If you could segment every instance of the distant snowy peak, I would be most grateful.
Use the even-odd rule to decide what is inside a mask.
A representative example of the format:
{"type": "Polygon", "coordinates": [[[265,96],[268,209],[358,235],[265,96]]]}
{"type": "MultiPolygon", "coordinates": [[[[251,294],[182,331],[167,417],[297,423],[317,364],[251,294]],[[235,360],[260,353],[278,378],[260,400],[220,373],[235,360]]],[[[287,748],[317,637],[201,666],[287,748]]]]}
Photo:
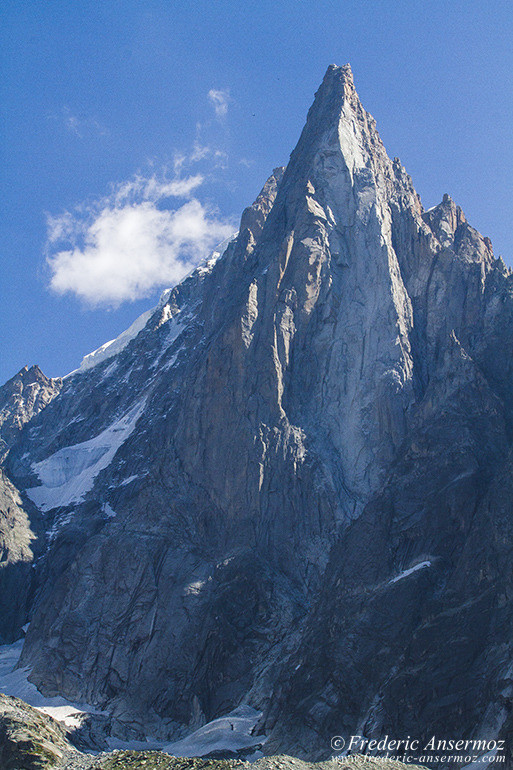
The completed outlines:
{"type": "Polygon", "coordinates": [[[116,338],[105,343],[94,351],[84,356],[79,368],[69,374],[73,374],[86,371],[94,367],[100,363],[120,353],[128,344],[131,340],[135,338],[144,327],[157,308],[152,308],[142,314],[124,331],[116,338]]]}
{"type": "MultiPolygon", "coordinates": [[[[165,307],[171,295],[172,287],[163,291],[158,304],[142,314],[124,331],[116,338],[105,343],[94,351],[84,356],[79,368],[69,373],[66,377],[87,371],[104,361],[117,355],[124,350],[129,343],[143,330],[155,313],[165,307]]],[[[215,264],[223,255],[230,242],[236,237],[237,233],[221,242],[199,267],[194,268],[180,283],[196,275],[201,279],[211,272],[215,264]]],[[[168,320],[172,316],[168,314],[163,320],[168,320]]]]}

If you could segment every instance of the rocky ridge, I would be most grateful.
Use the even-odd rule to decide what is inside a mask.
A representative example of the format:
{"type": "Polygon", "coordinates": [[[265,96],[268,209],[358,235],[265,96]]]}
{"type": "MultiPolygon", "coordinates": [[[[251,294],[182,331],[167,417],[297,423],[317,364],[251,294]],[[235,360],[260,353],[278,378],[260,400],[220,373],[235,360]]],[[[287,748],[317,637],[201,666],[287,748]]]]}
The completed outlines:
{"type": "Polygon", "coordinates": [[[9,447],[15,440],[22,427],[44,408],[58,393],[62,384],[62,380],[58,378],[47,378],[37,365],[30,367],[26,366],[0,388],[0,459],[4,457],[9,447]]]}

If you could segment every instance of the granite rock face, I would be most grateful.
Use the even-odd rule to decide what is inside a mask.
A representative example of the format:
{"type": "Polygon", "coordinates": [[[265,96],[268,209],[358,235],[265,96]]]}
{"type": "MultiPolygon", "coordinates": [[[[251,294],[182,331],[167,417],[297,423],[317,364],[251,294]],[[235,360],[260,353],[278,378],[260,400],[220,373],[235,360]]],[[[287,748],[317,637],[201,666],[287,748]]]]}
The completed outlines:
{"type": "Polygon", "coordinates": [[[30,368],[26,366],[0,388],[0,458],[4,457],[6,452],[16,439],[21,428],[44,408],[59,392],[62,382],[59,378],[47,378],[38,366],[34,365],[30,368]]]}
{"type": "Polygon", "coordinates": [[[22,636],[22,628],[28,619],[36,585],[33,564],[35,558],[41,555],[40,550],[44,536],[44,526],[32,505],[22,502],[19,492],[11,482],[2,469],[0,469],[0,644],[11,643],[22,636]]]}
{"type": "Polygon", "coordinates": [[[59,393],[24,429],[5,461],[8,473],[46,522],[45,554],[34,570],[37,587],[22,660],[41,689],[111,709],[120,735],[177,735],[246,702],[262,711],[270,749],[318,759],[330,755],[330,736],[361,732],[368,737],[444,734],[496,736],[508,729],[513,694],[512,579],[513,276],[449,197],[427,212],[399,160],[389,160],[372,119],[359,102],[348,65],[328,70],[286,169],[275,169],[253,206],[245,210],[238,235],[217,255],[163,297],[140,331],[95,364],[66,377],[59,393]]]}
{"type": "MultiPolygon", "coordinates": [[[[28,501],[22,501],[19,491],[0,466],[0,643],[9,643],[20,637],[22,627],[27,621],[36,585],[32,565],[35,558],[41,555],[39,550],[44,547],[44,524],[36,508],[28,501]]],[[[61,380],[47,378],[37,366],[24,368],[0,388],[0,460],[5,458],[10,448],[17,440],[23,427],[57,395],[61,386],[61,380]]]]}

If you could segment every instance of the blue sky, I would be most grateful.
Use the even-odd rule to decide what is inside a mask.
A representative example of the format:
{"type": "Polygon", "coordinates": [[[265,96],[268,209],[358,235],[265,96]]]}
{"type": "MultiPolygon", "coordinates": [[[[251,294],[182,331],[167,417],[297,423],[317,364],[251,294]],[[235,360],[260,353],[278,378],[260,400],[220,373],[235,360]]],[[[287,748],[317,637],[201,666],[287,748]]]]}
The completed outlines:
{"type": "Polygon", "coordinates": [[[472,224],[493,240],[495,252],[512,265],[513,121],[513,8],[510,2],[380,0],[339,2],[291,0],[248,2],[229,0],[82,0],[78,2],[5,0],[0,11],[0,154],[0,381],[5,381],[24,365],[38,363],[48,375],[63,375],[78,365],[82,356],[118,334],[157,300],[160,270],[163,284],[173,282],[212,243],[235,226],[243,207],[252,201],[273,167],[285,163],[300,134],[309,105],[329,63],[351,63],[362,104],[374,115],[390,156],[399,155],[427,207],[436,204],[447,191],[463,208],[472,224]],[[146,262],[136,270],[132,256],[144,250],[146,262]]]}

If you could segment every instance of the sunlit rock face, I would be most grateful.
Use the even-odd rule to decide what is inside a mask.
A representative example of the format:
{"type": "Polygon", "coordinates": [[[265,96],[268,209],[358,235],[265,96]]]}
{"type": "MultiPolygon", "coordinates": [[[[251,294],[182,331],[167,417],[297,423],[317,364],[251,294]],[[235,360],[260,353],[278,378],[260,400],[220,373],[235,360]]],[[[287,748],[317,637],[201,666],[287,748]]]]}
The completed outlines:
{"type": "MultiPolygon", "coordinates": [[[[9,643],[19,638],[31,607],[36,582],[32,566],[44,547],[44,535],[45,525],[38,512],[29,501],[23,502],[18,490],[0,466],[0,644],[9,643]]],[[[26,366],[0,388],[0,462],[6,458],[10,448],[19,439],[23,427],[48,404],[60,392],[61,380],[46,377],[37,365],[30,368],[26,366]]]]}
{"type": "Polygon", "coordinates": [[[139,736],[146,730],[169,738],[245,704],[262,711],[268,749],[316,758],[331,755],[330,736],[360,732],[366,736],[495,733],[507,730],[513,667],[511,590],[513,549],[511,430],[513,414],[513,277],[449,197],[427,212],[399,160],[389,160],[372,119],[359,102],[349,67],[329,67],[287,168],[276,168],[253,205],[244,211],[238,236],[178,286],[166,293],[142,326],[64,380],[59,394],[27,423],[7,459],[7,472],[46,521],[45,554],[34,569],[37,585],[21,664],[32,666],[32,678],[47,694],[58,693],[112,710],[120,733],[139,736]]]}
{"type": "Polygon", "coordinates": [[[44,408],[59,392],[62,382],[59,378],[47,378],[38,366],[30,367],[26,366],[0,388],[0,459],[4,458],[11,445],[17,438],[22,427],[44,408]]]}

